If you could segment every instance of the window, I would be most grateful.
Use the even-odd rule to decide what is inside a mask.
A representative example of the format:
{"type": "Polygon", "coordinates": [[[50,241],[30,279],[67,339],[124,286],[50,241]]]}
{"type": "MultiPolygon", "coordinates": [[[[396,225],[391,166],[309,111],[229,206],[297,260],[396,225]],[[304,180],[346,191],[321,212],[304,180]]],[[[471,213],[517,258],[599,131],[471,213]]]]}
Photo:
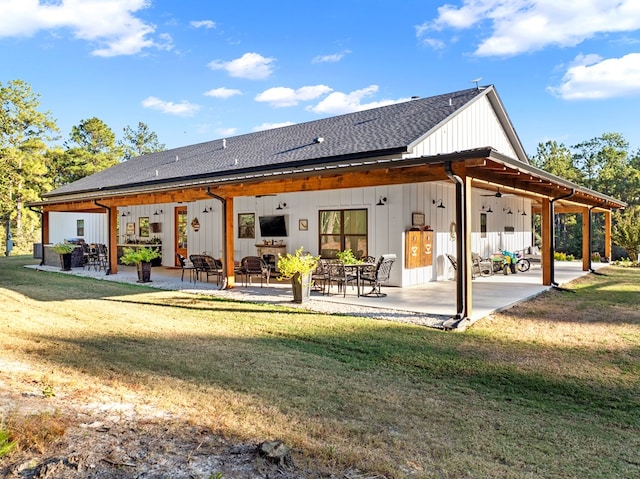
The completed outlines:
{"type": "Polygon", "coordinates": [[[149,237],[150,229],[149,217],[140,217],[139,220],[139,236],[142,237],[149,237]]]}
{"type": "Polygon", "coordinates": [[[356,257],[360,257],[368,255],[368,242],[367,209],[354,209],[352,210],[321,210],[319,213],[319,233],[320,255],[324,258],[335,258],[336,253],[350,248],[356,257]]]}
{"type": "Polygon", "coordinates": [[[77,222],[77,229],[76,236],[81,237],[85,236],[84,235],[84,219],[78,219],[77,222]]]}
{"type": "Polygon", "coordinates": [[[487,236],[487,214],[485,213],[481,213],[480,216],[480,226],[481,238],[486,238],[487,236]]]}
{"type": "Polygon", "coordinates": [[[238,216],[238,238],[255,238],[255,213],[239,213],[238,216]]]}

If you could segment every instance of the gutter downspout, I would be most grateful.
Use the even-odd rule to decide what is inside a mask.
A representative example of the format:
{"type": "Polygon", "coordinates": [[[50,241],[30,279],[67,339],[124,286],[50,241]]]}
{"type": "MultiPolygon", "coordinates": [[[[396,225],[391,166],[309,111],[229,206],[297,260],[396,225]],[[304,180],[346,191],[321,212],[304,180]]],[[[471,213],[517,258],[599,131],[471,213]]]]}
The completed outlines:
{"type": "Polygon", "coordinates": [[[226,237],[227,233],[227,218],[226,199],[219,196],[215,194],[210,191],[210,187],[207,187],[206,194],[211,197],[221,202],[222,208],[222,250],[223,266],[225,270],[225,274],[223,276],[223,280],[219,290],[227,289],[228,284],[226,271],[227,259],[226,237]]]}
{"type": "Polygon", "coordinates": [[[469,320],[468,314],[469,306],[466,301],[468,289],[467,272],[467,235],[466,226],[467,212],[465,207],[466,203],[466,198],[464,184],[463,180],[453,172],[451,161],[445,161],[444,166],[445,172],[449,178],[456,186],[456,254],[458,262],[456,288],[456,307],[457,309],[455,317],[445,323],[446,329],[454,329],[458,327],[462,321],[469,320]]]}
{"type": "Polygon", "coordinates": [[[574,196],[575,192],[575,188],[572,188],[569,194],[559,197],[550,199],[550,215],[553,222],[553,226],[551,229],[551,235],[550,256],[551,254],[550,263],[550,269],[551,285],[556,288],[561,289],[558,284],[555,280],[555,258],[555,222],[554,203],[559,200],[568,199],[574,196]]]}
{"type": "Polygon", "coordinates": [[[93,201],[95,205],[106,209],[107,213],[108,230],[108,235],[109,243],[108,250],[109,254],[107,255],[108,259],[108,268],[106,272],[106,276],[111,274],[111,254],[110,254],[112,246],[110,243],[111,239],[111,208],[105,205],[100,203],[96,200],[93,201]]]}
{"type": "Polygon", "coordinates": [[[27,207],[35,213],[40,215],[41,229],[41,261],[39,266],[43,266],[45,263],[44,264],[45,259],[44,236],[44,223],[43,225],[44,212],[41,210],[36,209],[31,206],[27,207]]]}

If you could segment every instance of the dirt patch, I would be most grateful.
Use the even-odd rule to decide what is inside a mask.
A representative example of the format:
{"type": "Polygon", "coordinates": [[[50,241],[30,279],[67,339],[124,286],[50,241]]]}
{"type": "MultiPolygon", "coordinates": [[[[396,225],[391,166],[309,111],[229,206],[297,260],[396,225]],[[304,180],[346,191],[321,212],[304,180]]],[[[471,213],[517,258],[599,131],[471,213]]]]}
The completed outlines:
{"type": "Polygon", "coordinates": [[[315,473],[298,469],[290,458],[286,463],[259,455],[259,443],[244,443],[230,442],[212,432],[190,424],[187,419],[168,411],[159,410],[143,397],[130,393],[123,397],[115,397],[103,388],[97,389],[94,396],[75,393],[49,392],[40,380],[33,379],[25,365],[0,361],[0,422],[19,424],[22,419],[36,416],[55,417],[57,422],[65,425],[64,433],[56,439],[28,445],[20,444],[11,454],[0,460],[0,476],[10,478],[70,479],[189,478],[276,478],[289,479],[322,477],[315,473]]]}

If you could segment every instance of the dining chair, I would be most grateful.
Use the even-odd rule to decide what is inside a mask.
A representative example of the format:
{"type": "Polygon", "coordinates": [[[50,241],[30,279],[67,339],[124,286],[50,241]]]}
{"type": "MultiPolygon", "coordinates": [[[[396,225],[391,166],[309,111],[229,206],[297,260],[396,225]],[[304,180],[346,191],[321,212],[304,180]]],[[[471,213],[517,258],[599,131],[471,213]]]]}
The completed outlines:
{"type": "Polygon", "coordinates": [[[370,283],[372,290],[363,296],[370,296],[383,297],[387,295],[381,291],[381,286],[389,280],[392,267],[396,259],[396,254],[383,254],[380,258],[376,266],[375,272],[372,274],[365,274],[361,275],[361,281],[370,283]]]}
{"type": "Polygon", "coordinates": [[[357,279],[357,275],[351,270],[340,260],[330,260],[328,264],[329,271],[328,278],[328,285],[327,294],[330,294],[332,284],[337,284],[339,294],[342,290],[343,296],[346,296],[346,290],[348,283],[353,287],[357,279]]]}
{"type": "Polygon", "coordinates": [[[244,279],[244,285],[246,286],[251,283],[251,276],[260,275],[261,284],[262,288],[265,281],[268,287],[269,283],[270,273],[270,268],[263,259],[257,256],[247,256],[243,258],[242,257],[240,270],[244,279]]]}

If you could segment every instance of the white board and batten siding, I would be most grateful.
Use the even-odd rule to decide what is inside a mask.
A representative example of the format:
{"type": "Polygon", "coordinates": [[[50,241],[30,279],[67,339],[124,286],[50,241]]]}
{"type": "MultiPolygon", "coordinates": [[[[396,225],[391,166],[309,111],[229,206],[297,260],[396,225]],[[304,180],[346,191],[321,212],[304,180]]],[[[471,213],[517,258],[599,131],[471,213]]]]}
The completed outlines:
{"type": "Polygon", "coordinates": [[[49,243],[54,244],[63,242],[67,239],[77,238],[82,239],[88,243],[101,243],[106,244],[108,235],[108,230],[107,215],[99,213],[79,213],[49,212],[49,243]],[[83,221],[83,231],[78,231],[78,221],[83,221]]]}
{"type": "Polygon", "coordinates": [[[418,144],[414,147],[412,156],[427,156],[450,153],[478,148],[491,147],[501,153],[514,159],[518,157],[494,109],[486,97],[481,97],[476,101],[470,104],[456,115],[432,131],[418,144]]]}

